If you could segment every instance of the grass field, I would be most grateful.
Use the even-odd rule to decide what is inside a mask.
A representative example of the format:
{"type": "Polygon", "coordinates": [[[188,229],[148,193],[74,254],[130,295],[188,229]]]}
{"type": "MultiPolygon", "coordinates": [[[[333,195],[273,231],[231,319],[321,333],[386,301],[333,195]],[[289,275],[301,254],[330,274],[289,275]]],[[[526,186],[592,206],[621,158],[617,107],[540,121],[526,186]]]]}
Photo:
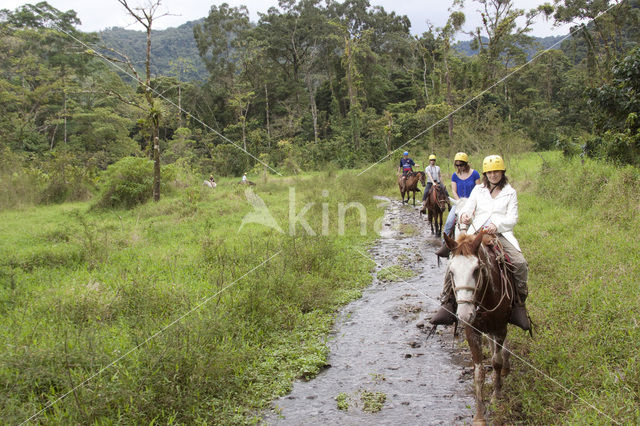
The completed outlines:
{"type": "MultiPolygon", "coordinates": [[[[271,399],[287,391],[295,377],[311,378],[324,366],[326,354],[324,339],[332,323],[336,308],[358,296],[371,279],[369,262],[352,250],[365,248],[375,239],[374,224],[384,209],[370,196],[380,194],[398,197],[392,163],[386,163],[359,177],[352,171],[333,171],[259,181],[254,192],[262,199],[283,233],[262,225],[241,223],[252,210],[243,188],[224,178],[214,192],[195,185],[176,195],[129,210],[99,210],[84,202],[0,212],[0,338],[5,349],[0,353],[0,416],[6,423],[20,423],[66,394],[34,420],[43,423],[251,423],[271,399]],[[308,202],[314,202],[304,217],[317,236],[310,236],[298,223],[295,235],[289,235],[290,188],[295,188],[297,215],[308,202]],[[339,203],[360,202],[368,215],[362,236],[358,209],[346,210],[343,236],[338,218],[339,203]]],[[[519,192],[520,221],[515,231],[531,267],[528,305],[537,329],[533,340],[516,328],[509,330],[514,356],[512,375],[505,381],[505,401],[493,411],[498,420],[536,424],[573,424],[640,423],[640,291],[640,252],[636,234],[640,224],[640,175],[636,169],[562,158],[557,152],[506,157],[509,178],[519,192]]],[[[450,163],[440,162],[444,175],[452,172],[450,163]]],[[[480,169],[481,156],[472,156],[471,163],[480,169]]]]}
{"type": "MultiPolygon", "coordinates": [[[[537,328],[533,339],[514,327],[510,333],[513,349],[523,360],[513,359],[513,373],[506,381],[506,403],[497,410],[504,420],[538,424],[608,424],[612,423],[635,424],[640,422],[640,292],[640,245],[635,234],[640,227],[637,213],[640,207],[640,173],[634,169],[587,161],[584,165],[577,159],[565,159],[556,153],[544,153],[545,163],[537,156],[531,155],[519,160],[523,164],[530,164],[529,170],[539,170],[540,176],[536,183],[519,194],[520,219],[516,232],[530,266],[529,298],[528,305],[537,328]]],[[[515,170],[516,186],[523,181],[515,170]]]]}
{"type": "Polygon", "coordinates": [[[0,411],[3,422],[20,423],[69,392],[34,420],[46,423],[249,423],[266,403],[289,388],[294,377],[313,377],[324,365],[326,353],[324,338],[332,324],[335,308],[360,295],[359,290],[370,282],[369,263],[352,249],[365,247],[374,240],[373,224],[384,211],[371,196],[377,189],[392,188],[388,172],[357,179],[354,172],[328,172],[259,182],[255,189],[284,233],[259,224],[241,225],[244,216],[253,210],[245,195],[245,187],[223,179],[214,191],[196,186],[184,190],[182,194],[130,210],[109,211],[93,209],[87,202],[0,212],[0,299],[2,352],[0,356],[0,411]],[[317,235],[311,237],[299,223],[294,236],[289,234],[290,187],[296,190],[295,215],[310,201],[316,201],[304,217],[317,235]],[[360,202],[367,212],[366,232],[362,236],[358,211],[353,207],[344,214],[344,235],[339,235],[339,203],[360,202]]]}

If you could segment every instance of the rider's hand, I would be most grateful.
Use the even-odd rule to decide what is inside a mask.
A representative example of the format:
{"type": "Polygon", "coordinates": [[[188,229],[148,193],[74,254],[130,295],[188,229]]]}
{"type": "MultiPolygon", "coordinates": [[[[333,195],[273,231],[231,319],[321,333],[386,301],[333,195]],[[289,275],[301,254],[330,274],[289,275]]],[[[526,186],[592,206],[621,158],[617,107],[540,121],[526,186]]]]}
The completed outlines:
{"type": "Polygon", "coordinates": [[[472,221],[471,218],[468,214],[464,213],[463,213],[460,218],[461,222],[467,225],[470,225],[472,221]]]}
{"type": "Polygon", "coordinates": [[[491,234],[492,235],[496,233],[497,229],[496,225],[492,223],[491,223],[485,227],[485,233],[491,234]]]}

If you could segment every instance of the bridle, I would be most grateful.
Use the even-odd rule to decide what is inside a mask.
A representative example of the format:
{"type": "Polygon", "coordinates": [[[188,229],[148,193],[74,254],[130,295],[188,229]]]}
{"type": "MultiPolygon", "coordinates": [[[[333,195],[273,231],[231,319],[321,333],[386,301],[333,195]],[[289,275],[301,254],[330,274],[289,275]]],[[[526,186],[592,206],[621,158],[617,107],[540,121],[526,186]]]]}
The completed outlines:
{"type": "Polygon", "coordinates": [[[476,305],[476,308],[480,308],[479,302],[483,299],[488,287],[487,284],[488,280],[484,278],[489,276],[489,269],[487,263],[481,259],[480,255],[478,255],[478,277],[475,281],[475,285],[456,285],[455,281],[452,278],[452,286],[456,299],[456,301],[459,305],[464,304],[471,304],[476,305]],[[458,292],[464,290],[472,291],[472,295],[470,299],[459,299],[458,292]],[[481,298],[477,299],[477,295],[481,288],[484,290],[481,298]]]}
{"type": "Polygon", "coordinates": [[[460,305],[465,304],[470,304],[474,305],[477,311],[482,310],[483,313],[488,313],[496,311],[506,297],[510,301],[514,298],[510,288],[510,281],[507,273],[507,263],[498,261],[498,267],[500,270],[500,276],[501,294],[500,299],[493,309],[488,309],[480,304],[486,295],[491,274],[490,267],[488,263],[488,256],[486,252],[487,248],[481,245],[479,250],[483,250],[482,255],[479,252],[477,257],[478,261],[478,277],[476,278],[474,286],[466,285],[457,285],[452,278],[452,287],[456,298],[456,302],[460,305]],[[458,299],[458,292],[464,290],[473,291],[471,299],[458,299]],[[480,298],[477,297],[480,292],[483,292],[480,298]]]}
{"type": "Polygon", "coordinates": [[[439,207],[441,211],[445,210],[446,201],[446,197],[443,188],[439,185],[441,184],[437,184],[436,187],[436,200],[439,207]],[[440,195],[442,195],[442,198],[440,198],[440,195]]]}

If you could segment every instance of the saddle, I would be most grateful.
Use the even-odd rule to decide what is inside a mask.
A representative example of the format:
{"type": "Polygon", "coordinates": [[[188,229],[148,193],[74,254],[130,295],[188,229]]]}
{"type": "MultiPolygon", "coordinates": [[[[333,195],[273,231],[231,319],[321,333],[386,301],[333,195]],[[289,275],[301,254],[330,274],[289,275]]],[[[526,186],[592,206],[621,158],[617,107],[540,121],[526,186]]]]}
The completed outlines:
{"type": "Polygon", "coordinates": [[[483,234],[482,244],[488,248],[491,253],[495,256],[499,263],[504,262],[510,262],[509,256],[505,251],[497,236],[498,235],[483,234]]]}

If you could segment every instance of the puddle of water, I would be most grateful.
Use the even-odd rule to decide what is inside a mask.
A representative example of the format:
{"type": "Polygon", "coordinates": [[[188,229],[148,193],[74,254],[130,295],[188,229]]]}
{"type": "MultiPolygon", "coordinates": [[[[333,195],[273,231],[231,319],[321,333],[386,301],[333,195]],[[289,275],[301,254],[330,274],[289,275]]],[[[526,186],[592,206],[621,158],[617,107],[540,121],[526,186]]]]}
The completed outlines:
{"type": "Polygon", "coordinates": [[[263,423],[278,425],[302,425],[321,424],[325,425],[380,424],[471,424],[474,404],[472,393],[472,371],[453,337],[451,327],[426,341],[425,335],[416,325],[419,321],[432,315],[439,306],[438,298],[442,285],[445,266],[444,261],[438,266],[434,252],[440,245],[439,240],[432,236],[424,217],[420,217],[417,210],[392,201],[386,211],[380,238],[370,253],[377,266],[376,271],[397,264],[412,269],[417,275],[405,281],[381,282],[374,277],[372,285],[365,290],[362,298],[347,305],[339,314],[328,344],[330,351],[328,362],[330,367],[309,382],[296,382],[291,393],[273,402],[272,410],[264,416],[263,423]],[[362,391],[377,392],[387,395],[382,410],[376,413],[365,412],[360,397],[362,391]],[[415,226],[419,230],[415,235],[399,235],[400,224],[415,226]],[[341,393],[349,403],[349,410],[340,410],[335,399],[341,393]]]}

